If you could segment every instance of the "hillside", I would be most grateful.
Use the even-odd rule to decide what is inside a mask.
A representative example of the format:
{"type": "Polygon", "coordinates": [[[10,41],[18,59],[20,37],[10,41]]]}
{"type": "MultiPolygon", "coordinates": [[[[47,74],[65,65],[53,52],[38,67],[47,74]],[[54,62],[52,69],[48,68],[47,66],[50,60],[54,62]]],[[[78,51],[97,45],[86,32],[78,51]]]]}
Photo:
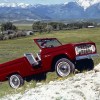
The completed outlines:
{"type": "Polygon", "coordinates": [[[2,100],[100,100],[100,64],[98,65],[97,65],[93,71],[91,71],[83,73],[77,74],[74,76],[70,77],[67,79],[63,80],[51,81],[47,84],[43,83],[44,84],[38,83],[37,82],[36,88],[32,89],[30,89],[26,91],[22,94],[21,93],[10,95],[8,95],[1,99],[2,100]]]}

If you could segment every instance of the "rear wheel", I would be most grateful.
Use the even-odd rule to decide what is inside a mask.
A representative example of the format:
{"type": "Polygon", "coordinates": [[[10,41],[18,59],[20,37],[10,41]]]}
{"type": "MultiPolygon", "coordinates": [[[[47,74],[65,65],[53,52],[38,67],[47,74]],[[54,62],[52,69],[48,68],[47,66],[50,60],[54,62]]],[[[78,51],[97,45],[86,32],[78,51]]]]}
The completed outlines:
{"type": "Polygon", "coordinates": [[[12,75],[9,77],[9,84],[12,88],[16,89],[23,85],[24,84],[24,80],[23,79],[20,75],[16,74],[12,75]]]}
{"type": "Polygon", "coordinates": [[[58,60],[55,65],[55,69],[57,74],[62,77],[68,76],[69,74],[74,73],[75,69],[75,67],[73,63],[69,60],[66,58],[62,58],[58,60]]]}

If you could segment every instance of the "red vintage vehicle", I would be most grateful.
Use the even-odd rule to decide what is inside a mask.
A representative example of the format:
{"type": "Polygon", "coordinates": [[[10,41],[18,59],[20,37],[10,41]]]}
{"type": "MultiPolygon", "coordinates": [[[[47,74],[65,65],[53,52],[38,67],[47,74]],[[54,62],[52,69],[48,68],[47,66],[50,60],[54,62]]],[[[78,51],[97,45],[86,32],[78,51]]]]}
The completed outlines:
{"type": "Polygon", "coordinates": [[[96,56],[97,54],[96,46],[94,42],[88,42],[76,43],[64,44],[64,45],[55,38],[41,38],[39,39],[34,39],[35,43],[39,46],[40,50],[37,54],[37,57],[33,57],[35,56],[31,53],[25,53],[23,57],[17,59],[1,64],[0,65],[0,81],[4,81],[9,80],[9,85],[13,88],[17,88],[23,85],[26,78],[27,77],[33,75],[42,74],[40,75],[45,75],[46,72],[52,71],[56,70],[56,73],[60,76],[62,77],[67,76],[72,73],[74,73],[75,69],[77,69],[81,71],[84,69],[90,70],[93,69],[94,66],[93,61],[91,57],[96,56]]]}

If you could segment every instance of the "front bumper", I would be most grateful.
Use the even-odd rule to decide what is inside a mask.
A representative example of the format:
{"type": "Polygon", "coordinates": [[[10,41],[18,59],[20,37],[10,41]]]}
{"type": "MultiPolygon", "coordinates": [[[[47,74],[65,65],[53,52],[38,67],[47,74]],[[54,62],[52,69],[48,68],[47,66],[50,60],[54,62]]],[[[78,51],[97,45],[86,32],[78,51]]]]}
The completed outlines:
{"type": "Polygon", "coordinates": [[[77,55],[76,60],[86,59],[89,59],[93,57],[99,57],[100,55],[98,54],[90,54],[88,55],[78,56],[77,55]]]}

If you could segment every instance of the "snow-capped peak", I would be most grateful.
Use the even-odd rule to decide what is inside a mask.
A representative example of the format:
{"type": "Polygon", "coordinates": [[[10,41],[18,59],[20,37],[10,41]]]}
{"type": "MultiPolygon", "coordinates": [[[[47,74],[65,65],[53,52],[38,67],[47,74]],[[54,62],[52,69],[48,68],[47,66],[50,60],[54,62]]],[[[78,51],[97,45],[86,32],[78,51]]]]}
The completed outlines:
{"type": "Polygon", "coordinates": [[[77,3],[83,7],[85,8],[83,9],[87,9],[89,6],[93,6],[92,5],[100,2],[100,0],[77,0],[77,3]]]}
{"type": "Polygon", "coordinates": [[[18,7],[25,8],[30,6],[30,4],[20,3],[10,3],[6,2],[8,3],[0,3],[0,7],[18,7]]]}
{"type": "Polygon", "coordinates": [[[69,2],[65,2],[64,5],[67,5],[68,3],[69,2]]]}

